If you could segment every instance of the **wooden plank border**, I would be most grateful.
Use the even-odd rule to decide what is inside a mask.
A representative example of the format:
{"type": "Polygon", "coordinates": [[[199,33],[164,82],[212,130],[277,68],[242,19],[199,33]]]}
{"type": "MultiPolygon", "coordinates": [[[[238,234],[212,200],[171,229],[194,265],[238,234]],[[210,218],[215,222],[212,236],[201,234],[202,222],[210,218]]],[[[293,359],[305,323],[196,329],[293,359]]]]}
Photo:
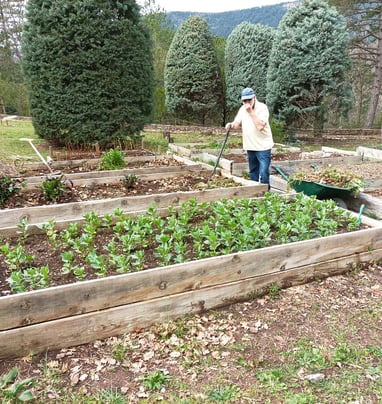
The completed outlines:
{"type": "MultiPolygon", "coordinates": [[[[58,319],[33,325],[0,332],[0,358],[19,356],[77,345],[147,327],[155,323],[224,306],[263,294],[271,284],[277,284],[281,287],[288,287],[348,271],[351,264],[357,261],[366,262],[370,260],[371,252],[349,255],[333,260],[325,260],[312,263],[308,265],[269,273],[241,280],[164,296],[130,304],[118,306],[90,313],[58,319]]],[[[374,258],[380,259],[382,255],[382,249],[374,250],[374,258]]]]}

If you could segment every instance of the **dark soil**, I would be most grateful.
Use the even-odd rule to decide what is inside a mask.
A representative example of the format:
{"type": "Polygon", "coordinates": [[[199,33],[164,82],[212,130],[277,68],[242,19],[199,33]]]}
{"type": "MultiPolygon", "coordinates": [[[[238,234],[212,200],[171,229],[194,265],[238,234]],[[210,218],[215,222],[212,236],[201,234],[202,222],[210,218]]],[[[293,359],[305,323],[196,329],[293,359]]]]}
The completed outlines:
{"type": "Polygon", "coordinates": [[[209,175],[200,175],[197,173],[193,173],[171,178],[166,178],[150,181],[137,180],[133,185],[127,184],[123,181],[118,184],[110,184],[106,183],[102,184],[77,186],[73,187],[69,186],[64,189],[62,193],[56,201],[51,201],[45,196],[41,187],[35,190],[23,191],[9,198],[2,206],[2,208],[15,208],[66,203],[73,202],[129,196],[145,195],[184,191],[199,190],[204,189],[208,186],[212,188],[217,187],[240,186],[237,182],[221,176],[215,175],[208,184],[209,175]]]}

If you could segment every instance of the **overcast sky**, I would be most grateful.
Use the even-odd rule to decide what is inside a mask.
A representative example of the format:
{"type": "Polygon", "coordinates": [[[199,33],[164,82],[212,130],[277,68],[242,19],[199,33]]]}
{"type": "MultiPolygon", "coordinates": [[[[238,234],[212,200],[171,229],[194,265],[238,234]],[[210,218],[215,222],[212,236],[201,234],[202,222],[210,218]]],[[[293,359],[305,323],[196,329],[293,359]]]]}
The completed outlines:
{"type": "MultiPolygon", "coordinates": [[[[189,0],[185,1],[175,0],[155,0],[155,4],[166,11],[183,11],[206,12],[219,12],[236,10],[250,8],[283,3],[288,1],[284,0],[218,0],[214,1],[202,0],[189,0]]],[[[144,5],[144,0],[136,0],[139,5],[144,5]]]]}

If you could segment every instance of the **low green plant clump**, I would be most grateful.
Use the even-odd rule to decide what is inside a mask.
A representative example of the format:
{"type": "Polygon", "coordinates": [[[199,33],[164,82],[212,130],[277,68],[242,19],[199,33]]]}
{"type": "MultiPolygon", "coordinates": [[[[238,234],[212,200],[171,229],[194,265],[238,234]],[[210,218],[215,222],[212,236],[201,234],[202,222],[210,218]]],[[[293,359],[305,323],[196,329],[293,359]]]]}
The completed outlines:
{"type": "Polygon", "coordinates": [[[158,370],[158,371],[150,373],[147,373],[144,377],[144,383],[143,383],[146,388],[151,391],[160,391],[164,386],[170,382],[172,378],[170,375],[163,371],[158,370]]]}
{"type": "Polygon", "coordinates": [[[61,195],[65,192],[66,188],[65,181],[62,174],[58,176],[48,176],[41,184],[41,188],[44,198],[48,201],[52,202],[56,202],[60,199],[61,195]]]}
{"type": "Polygon", "coordinates": [[[101,170],[116,170],[125,168],[126,162],[125,164],[125,159],[123,154],[120,150],[119,147],[114,148],[116,149],[111,149],[107,152],[103,152],[101,158],[100,157],[99,168],[101,170]]]}
{"type": "MultiPolygon", "coordinates": [[[[198,203],[196,199],[191,199],[181,205],[178,210],[170,205],[168,217],[163,217],[157,213],[154,205],[144,214],[133,218],[116,209],[113,213],[99,217],[94,211],[84,215],[84,224],[73,223],[63,230],[58,230],[54,219],[40,226],[45,234],[46,242],[50,244],[52,263],[61,262],[62,275],[71,276],[80,281],[88,276],[103,277],[114,274],[140,271],[151,266],[154,259],[157,266],[163,266],[275,245],[332,235],[343,229],[350,231],[358,229],[357,218],[351,216],[350,212],[337,208],[333,200],[319,201],[315,198],[297,194],[293,200],[274,193],[267,193],[263,199],[222,199],[217,201],[198,203]]],[[[22,223],[16,245],[5,241],[0,249],[0,255],[5,263],[10,274],[8,281],[14,293],[50,286],[49,273],[49,262],[38,263],[38,251],[31,251],[27,223],[22,223]]]]}
{"type": "Polygon", "coordinates": [[[17,379],[19,372],[17,367],[14,367],[6,374],[0,379],[0,399],[4,400],[3,403],[18,403],[31,401],[35,398],[32,393],[30,389],[35,383],[32,378],[28,378],[21,381],[17,381],[17,379]]]}
{"type": "Polygon", "coordinates": [[[1,176],[0,179],[0,206],[4,206],[5,203],[13,196],[19,193],[25,184],[19,179],[12,178],[7,176],[1,176]]]}
{"type": "Polygon", "coordinates": [[[123,186],[127,189],[133,189],[139,181],[139,179],[137,175],[135,174],[127,174],[129,175],[125,175],[124,179],[122,180],[123,186]]]}

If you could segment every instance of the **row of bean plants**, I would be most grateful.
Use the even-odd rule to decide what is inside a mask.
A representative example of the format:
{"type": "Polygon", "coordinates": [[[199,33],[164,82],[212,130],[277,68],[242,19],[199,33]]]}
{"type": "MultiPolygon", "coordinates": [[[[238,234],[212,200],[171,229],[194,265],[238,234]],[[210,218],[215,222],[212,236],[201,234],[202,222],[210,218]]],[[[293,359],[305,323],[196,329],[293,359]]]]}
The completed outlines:
{"type": "MultiPolygon", "coordinates": [[[[332,235],[342,231],[352,231],[358,228],[356,219],[347,211],[337,208],[333,200],[322,201],[298,193],[292,200],[275,193],[267,193],[263,199],[223,199],[212,202],[198,203],[196,199],[191,199],[177,208],[170,206],[166,218],[158,214],[155,205],[151,206],[145,214],[134,218],[117,209],[111,214],[106,214],[101,217],[93,212],[84,215],[84,224],[73,223],[63,230],[58,230],[54,219],[41,226],[45,237],[49,242],[52,258],[61,262],[61,276],[71,275],[74,280],[80,280],[138,271],[155,266],[162,266],[226,254],[332,235]]],[[[7,279],[13,293],[51,286],[55,283],[49,277],[49,265],[35,266],[37,252],[29,251],[30,238],[34,236],[28,233],[28,223],[24,221],[19,223],[19,234],[16,240],[3,240],[0,249],[2,264],[9,275],[7,279]]]]}

